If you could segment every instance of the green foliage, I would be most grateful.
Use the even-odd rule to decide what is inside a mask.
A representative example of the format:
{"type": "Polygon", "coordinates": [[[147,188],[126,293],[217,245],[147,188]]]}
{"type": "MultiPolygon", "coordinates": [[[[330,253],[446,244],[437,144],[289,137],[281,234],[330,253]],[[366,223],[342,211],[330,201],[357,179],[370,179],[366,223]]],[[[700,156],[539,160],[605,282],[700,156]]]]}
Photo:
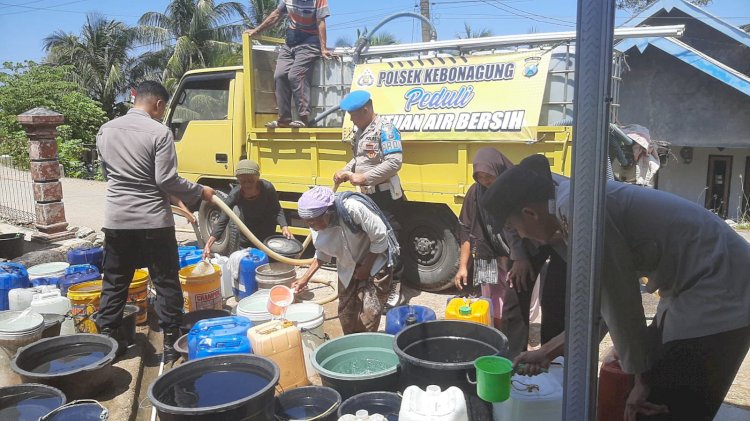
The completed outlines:
{"type": "MultiPolygon", "coordinates": [[[[616,6],[621,9],[624,9],[634,11],[639,11],[644,9],[658,0],[616,0],[616,6]]],[[[705,6],[711,3],[714,0],[687,0],[691,3],[697,6],[705,6]]]]}
{"type": "Polygon", "coordinates": [[[128,84],[128,73],[133,61],[129,56],[135,37],[134,30],[121,22],[107,19],[99,15],[92,14],[87,16],[86,22],[81,29],[80,35],[56,31],[44,40],[44,45],[48,54],[46,60],[49,64],[70,65],[76,70],[70,74],[71,80],[77,83],[85,93],[95,100],[101,103],[104,110],[110,118],[115,118],[117,97],[125,92],[128,84]]]}
{"type": "MultiPolygon", "coordinates": [[[[250,0],[247,15],[245,20],[245,24],[247,27],[254,28],[260,25],[278,6],[278,0],[250,0]]],[[[284,38],[285,36],[287,24],[283,18],[281,21],[274,26],[264,31],[264,35],[280,38],[284,38]]]]}
{"type": "Polygon", "coordinates": [[[473,29],[468,22],[464,22],[464,32],[457,33],[456,37],[460,39],[478,38],[483,37],[489,37],[493,35],[492,30],[485,28],[478,30],[473,29]]]}
{"type": "Polygon", "coordinates": [[[70,74],[73,70],[72,66],[61,66],[39,65],[33,62],[23,63],[4,63],[0,76],[0,154],[10,154],[18,166],[28,169],[28,144],[22,127],[16,121],[17,115],[36,107],[48,108],[65,116],[65,124],[58,127],[58,155],[68,177],[85,177],[87,173],[82,155],[95,144],[95,137],[100,126],[107,121],[107,117],[100,104],[86,96],[70,78],[70,74]]]}
{"type": "Polygon", "coordinates": [[[238,42],[245,26],[241,23],[248,20],[242,3],[229,1],[217,4],[212,0],[171,0],[164,13],[148,12],[141,16],[137,30],[137,38],[156,50],[147,53],[138,60],[142,62],[137,72],[146,75],[152,75],[161,70],[160,80],[172,92],[184,73],[190,70],[214,66],[217,62],[222,64],[239,62],[240,46],[238,42]]]}

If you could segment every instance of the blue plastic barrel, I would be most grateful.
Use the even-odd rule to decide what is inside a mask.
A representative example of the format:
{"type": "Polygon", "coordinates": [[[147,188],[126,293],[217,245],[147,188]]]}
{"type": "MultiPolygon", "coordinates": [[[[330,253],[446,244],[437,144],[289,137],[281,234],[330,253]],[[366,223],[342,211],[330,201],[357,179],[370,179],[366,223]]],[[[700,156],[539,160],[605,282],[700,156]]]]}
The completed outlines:
{"type": "Polygon", "coordinates": [[[253,326],[248,318],[241,316],[229,316],[203,320],[195,324],[188,334],[188,360],[213,356],[231,354],[248,354],[252,352],[247,332],[253,326]]]}
{"type": "Polygon", "coordinates": [[[67,268],[65,276],[60,280],[59,285],[62,295],[66,294],[69,287],[81,283],[101,279],[101,275],[96,266],[88,264],[83,264],[79,265],[73,265],[67,268]]]}
{"type": "Polygon", "coordinates": [[[23,265],[9,262],[0,263],[0,311],[9,310],[9,303],[8,294],[11,289],[20,288],[26,288],[30,287],[30,283],[27,270],[23,265]]]}
{"type": "Polygon", "coordinates": [[[71,265],[78,265],[87,264],[96,266],[100,272],[102,269],[104,247],[93,247],[91,248],[78,248],[70,250],[67,255],[67,262],[71,265]]]}
{"type": "Polygon", "coordinates": [[[269,263],[269,259],[265,253],[259,249],[249,248],[248,253],[240,262],[239,274],[238,281],[233,284],[233,291],[236,298],[240,300],[253,294],[258,289],[256,279],[256,269],[265,264],[269,263]]]}
{"type": "Polygon", "coordinates": [[[62,278],[54,277],[41,277],[39,278],[35,278],[30,281],[32,287],[47,286],[53,286],[59,288],[60,286],[60,282],[62,278]]]}
{"type": "Polygon", "coordinates": [[[203,255],[202,250],[198,250],[194,250],[188,251],[181,255],[180,256],[180,268],[183,268],[187,266],[199,263],[203,259],[203,255]]]}
{"type": "Polygon", "coordinates": [[[386,333],[393,335],[398,333],[405,328],[410,325],[427,321],[436,320],[436,313],[431,309],[427,307],[415,305],[406,305],[393,308],[388,311],[386,315],[386,333]]]}

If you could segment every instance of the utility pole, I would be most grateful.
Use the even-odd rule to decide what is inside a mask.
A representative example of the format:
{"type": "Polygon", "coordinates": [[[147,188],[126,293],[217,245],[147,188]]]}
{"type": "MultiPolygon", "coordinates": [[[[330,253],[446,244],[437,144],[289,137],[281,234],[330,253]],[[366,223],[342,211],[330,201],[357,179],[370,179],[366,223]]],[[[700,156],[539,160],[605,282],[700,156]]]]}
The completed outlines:
{"type": "MultiPolygon", "coordinates": [[[[430,18],[430,5],[429,0],[420,0],[420,12],[422,16],[429,20],[430,18]]],[[[422,42],[429,42],[431,39],[431,28],[426,22],[422,22],[421,26],[422,30],[422,42]]]]}

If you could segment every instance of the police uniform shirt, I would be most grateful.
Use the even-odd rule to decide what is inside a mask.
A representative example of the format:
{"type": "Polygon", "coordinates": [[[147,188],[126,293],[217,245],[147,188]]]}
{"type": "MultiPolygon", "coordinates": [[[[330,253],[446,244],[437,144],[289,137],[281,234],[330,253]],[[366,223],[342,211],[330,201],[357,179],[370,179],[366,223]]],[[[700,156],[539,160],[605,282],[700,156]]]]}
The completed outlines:
{"type": "Polygon", "coordinates": [[[366,176],[367,186],[373,187],[387,182],[398,173],[402,165],[402,146],[400,133],[391,123],[376,115],[370,125],[363,130],[353,132],[353,137],[351,141],[354,158],[344,167],[344,171],[352,171],[366,176]]]}

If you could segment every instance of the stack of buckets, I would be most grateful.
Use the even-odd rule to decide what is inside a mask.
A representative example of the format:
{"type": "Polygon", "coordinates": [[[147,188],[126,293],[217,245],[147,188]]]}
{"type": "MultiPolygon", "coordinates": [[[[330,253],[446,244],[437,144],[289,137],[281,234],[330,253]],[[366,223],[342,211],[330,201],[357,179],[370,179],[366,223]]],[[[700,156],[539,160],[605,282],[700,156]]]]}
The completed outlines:
{"type": "MultiPolygon", "coordinates": [[[[79,333],[97,333],[97,329],[92,316],[99,308],[102,286],[102,281],[100,279],[80,283],[70,286],[67,291],[67,297],[71,300],[72,314],[75,321],[76,331],[79,333]]],[[[136,319],[136,323],[140,325],[145,324],[147,320],[148,306],[147,298],[148,296],[148,283],[150,279],[147,271],[143,269],[137,269],[128,290],[128,304],[136,305],[139,309],[136,319]]]]}

